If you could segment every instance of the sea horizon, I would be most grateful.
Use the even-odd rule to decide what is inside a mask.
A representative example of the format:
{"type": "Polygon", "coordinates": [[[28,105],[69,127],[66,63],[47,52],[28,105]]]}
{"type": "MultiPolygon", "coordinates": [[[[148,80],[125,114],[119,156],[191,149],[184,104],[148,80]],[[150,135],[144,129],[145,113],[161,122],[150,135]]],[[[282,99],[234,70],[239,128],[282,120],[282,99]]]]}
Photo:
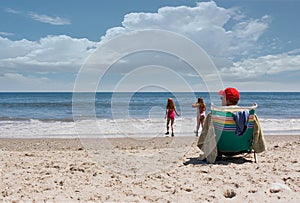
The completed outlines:
{"type": "MultiPolygon", "coordinates": [[[[136,91],[98,91],[94,92],[90,91],[0,91],[0,93],[136,93],[136,91]]],[[[300,93],[300,91],[238,91],[241,93],[300,93]]],[[[165,92],[169,92],[167,91],[139,91],[139,93],[154,93],[165,92]]],[[[209,91],[190,91],[188,92],[205,93],[209,93],[209,91]]],[[[186,93],[186,91],[171,91],[173,92],[182,93],[186,93]]],[[[210,91],[216,93],[219,91],[210,91]]]]}

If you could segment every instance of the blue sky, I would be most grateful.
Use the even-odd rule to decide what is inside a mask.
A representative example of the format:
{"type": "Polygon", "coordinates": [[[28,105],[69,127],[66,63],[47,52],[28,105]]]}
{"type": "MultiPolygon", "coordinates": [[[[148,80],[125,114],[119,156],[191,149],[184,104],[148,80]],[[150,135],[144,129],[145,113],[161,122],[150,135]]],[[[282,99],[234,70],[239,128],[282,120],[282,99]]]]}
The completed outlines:
{"type": "MultiPolygon", "coordinates": [[[[74,1],[60,0],[44,1],[32,0],[24,1],[11,0],[0,2],[0,91],[72,91],[78,72],[87,59],[102,42],[112,39],[116,36],[132,31],[146,29],[161,29],[177,33],[191,39],[204,49],[214,62],[222,79],[224,86],[234,86],[243,91],[299,91],[300,61],[300,29],[298,25],[300,1],[296,0],[232,0],[200,1],[178,0],[127,0],[104,0],[74,1]]],[[[191,81],[194,89],[200,91],[206,91],[205,86],[200,79],[190,78],[187,73],[184,78],[191,81]]],[[[110,81],[116,81],[112,73],[106,79],[107,91],[115,85],[110,81]]],[[[127,65],[135,64],[138,57],[134,58],[126,58],[127,65]]],[[[132,87],[128,84],[124,89],[130,91],[132,87]]],[[[173,81],[168,84],[176,86],[173,81]]],[[[153,79],[158,76],[153,74],[153,79]]],[[[140,64],[144,66],[152,64],[140,64]]],[[[145,77],[141,74],[141,80],[145,77]]]]}

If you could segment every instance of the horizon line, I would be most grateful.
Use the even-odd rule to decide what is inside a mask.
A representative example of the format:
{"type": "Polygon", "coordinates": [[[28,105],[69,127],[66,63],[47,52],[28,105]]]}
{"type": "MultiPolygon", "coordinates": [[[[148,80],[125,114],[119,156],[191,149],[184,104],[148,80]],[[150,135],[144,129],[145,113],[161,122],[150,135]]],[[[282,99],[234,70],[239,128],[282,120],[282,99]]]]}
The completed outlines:
{"type": "MultiPolygon", "coordinates": [[[[98,91],[94,92],[90,91],[0,91],[0,93],[132,93],[135,91],[98,91]]],[[[242,93],[244,92],[247,93],[300,93],[300,91],[238,91],[242,93]]],[[[139,91],[135,93],[167,93],[170,91],[139,91]]],[[[201,93],[211,93],[208,91],[194,91],[192,92],[201,93]]],[[[193,91],[186,92],[184,91],[174,91],[172,92],[181,93],[189,93],[193,91]]],[[[210,91],[213,92],[219,92],[217,91],[210,91]]],[[[171,91],[170,93],[172,93],[171,91]]]]}

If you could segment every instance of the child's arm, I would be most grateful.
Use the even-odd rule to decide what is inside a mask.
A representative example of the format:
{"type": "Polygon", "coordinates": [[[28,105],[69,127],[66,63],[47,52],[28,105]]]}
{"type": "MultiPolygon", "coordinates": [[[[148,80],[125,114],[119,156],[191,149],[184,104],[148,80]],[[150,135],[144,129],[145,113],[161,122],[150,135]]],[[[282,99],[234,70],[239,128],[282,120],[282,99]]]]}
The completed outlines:
{"type": "Polygon", "coordinates": [[[193,104],[192,107],[195,108],[199,106],[199,103],[197,102],[193,104]]]}
{"type": "Polygon", "coordinates": [[[177,111],[176,108],[174,109],[177,116],[181,116],[180,115],[177,111]]]}

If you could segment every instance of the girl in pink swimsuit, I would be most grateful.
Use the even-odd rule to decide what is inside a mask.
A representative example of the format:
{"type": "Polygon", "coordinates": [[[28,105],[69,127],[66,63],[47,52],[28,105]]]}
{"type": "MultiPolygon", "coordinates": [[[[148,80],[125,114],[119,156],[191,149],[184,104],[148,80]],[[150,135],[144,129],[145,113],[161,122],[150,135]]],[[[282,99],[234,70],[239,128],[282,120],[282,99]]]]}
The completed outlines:
{"type": "Polygon", "coordinates": [[[169,124],[171,120],[171,127],[172,133],[171,135],[173,138],[174,134],[174,127],[175,113],[178,117],[179,116],[181,115],[177,112],[175,104],[172,98],[168,98],[167,104],[166,107],[166,114],[165,118],[167,118],[167,122],[166,126],[167,128],[167,132],[164,134],[168,135],[169,133],[169,124]]]}
{"type": "Polygon", "coordinates": [[[206,104],[204,102],[203,98],[198,98],[198,101],[192,105],[192,107],[197,108],[197,124],[195,132],[197,137],[198,136],[198,132],[200,127],[200,124],[203,129],[204,121],[206,116],[205,114],[206,108],[206,104]]]}

